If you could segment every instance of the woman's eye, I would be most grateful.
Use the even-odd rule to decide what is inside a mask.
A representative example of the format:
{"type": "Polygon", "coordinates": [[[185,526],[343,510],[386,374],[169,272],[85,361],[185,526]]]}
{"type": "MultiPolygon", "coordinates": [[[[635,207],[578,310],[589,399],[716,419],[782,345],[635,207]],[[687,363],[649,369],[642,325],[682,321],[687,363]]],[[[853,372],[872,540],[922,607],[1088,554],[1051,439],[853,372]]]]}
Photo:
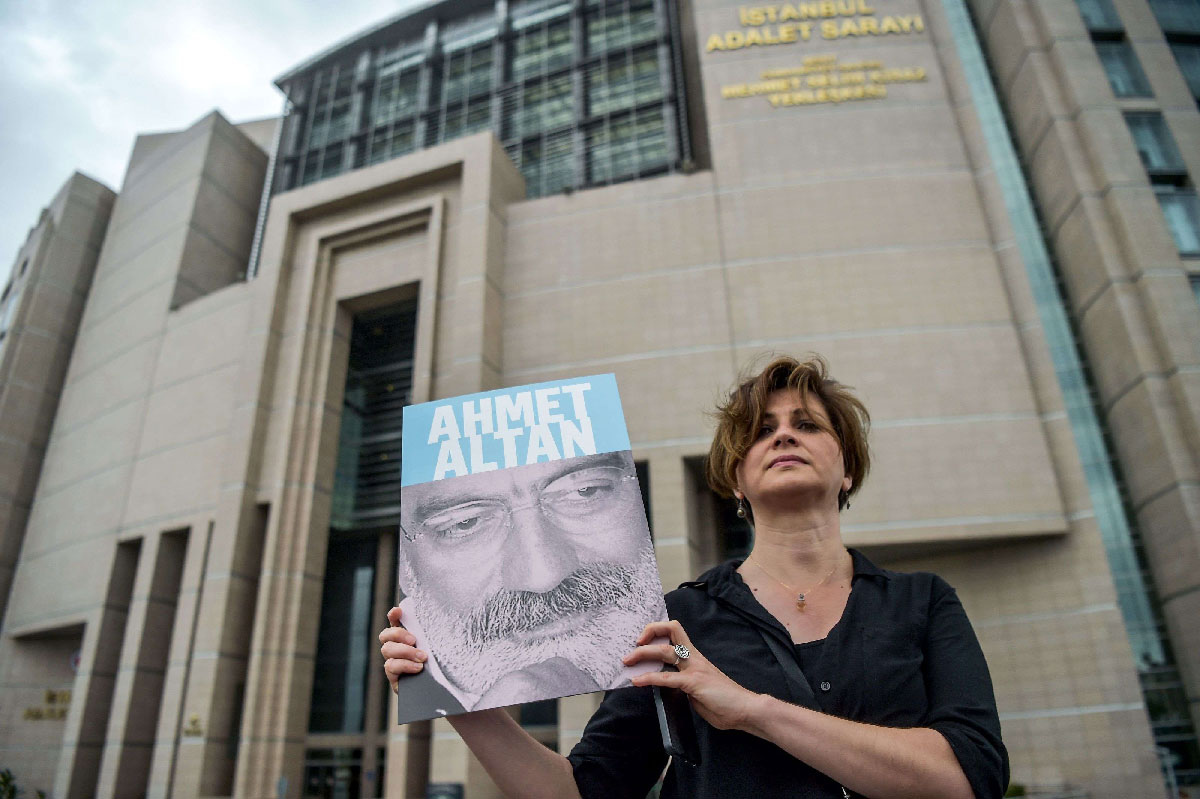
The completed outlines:
{"type": "Polygon", "coordinates": [[[773,428],[768,426],[764,426],[759,428],[758,435],[759,438],[765,437],[770,435],[774,432],[773,428]]]}

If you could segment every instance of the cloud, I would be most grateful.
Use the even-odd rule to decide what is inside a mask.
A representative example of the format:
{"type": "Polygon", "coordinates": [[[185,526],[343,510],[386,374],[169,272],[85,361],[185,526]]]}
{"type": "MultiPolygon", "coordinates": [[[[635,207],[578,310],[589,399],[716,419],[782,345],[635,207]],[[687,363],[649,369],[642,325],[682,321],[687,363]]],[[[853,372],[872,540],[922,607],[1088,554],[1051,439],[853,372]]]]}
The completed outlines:
{"type": "Polygon", "coordinates": [[[5,176],[5,191],[0,193],[0,286],[4,281],[29,228],[62,184],[76,168],[117,189],[136,134],[184,128],[216,107],[234,122],[278,114],[284,101],[271,80],[313,54],[412,5],[417,0],[392,0],[382,3],[352,0],[336,3],[218,0],[203,3],[155,4],[141,0],[95,0],[86,4],[59,0],[26,0],[0,4],[0,93],[6,112],[0,116],[0,173],[5,176]]]}

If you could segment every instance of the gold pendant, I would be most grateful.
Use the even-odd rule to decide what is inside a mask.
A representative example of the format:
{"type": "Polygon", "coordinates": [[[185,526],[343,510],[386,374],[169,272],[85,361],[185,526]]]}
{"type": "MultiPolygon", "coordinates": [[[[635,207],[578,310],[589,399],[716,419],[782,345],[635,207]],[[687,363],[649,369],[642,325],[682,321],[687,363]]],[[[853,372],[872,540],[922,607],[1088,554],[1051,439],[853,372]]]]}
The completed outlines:
{"type": "Polygon", "coordinates": [[[797,596],[796,602],[798,610],[803,611],[805,608],[806,602],[806,598],[804,593],[799,593],[797,596]]]}

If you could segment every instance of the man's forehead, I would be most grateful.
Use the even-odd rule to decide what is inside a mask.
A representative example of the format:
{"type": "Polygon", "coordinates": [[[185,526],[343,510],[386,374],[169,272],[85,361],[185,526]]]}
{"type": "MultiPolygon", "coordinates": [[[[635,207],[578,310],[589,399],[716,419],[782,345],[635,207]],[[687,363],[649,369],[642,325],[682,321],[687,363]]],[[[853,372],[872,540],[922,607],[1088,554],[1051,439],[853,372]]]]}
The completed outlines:
{"type": "Polygon", "coordinates": [[[559,477],[582,469],[603,466],[623,467],[628,465],[627,453],[613,452],[547,462],[456,477],[404,487],[401,492],[402,513],[415,510],[430,504],[440,504],[446,501],[464,502],[479,499],[505,498],[522,491],[538,490],[559,477]]]}

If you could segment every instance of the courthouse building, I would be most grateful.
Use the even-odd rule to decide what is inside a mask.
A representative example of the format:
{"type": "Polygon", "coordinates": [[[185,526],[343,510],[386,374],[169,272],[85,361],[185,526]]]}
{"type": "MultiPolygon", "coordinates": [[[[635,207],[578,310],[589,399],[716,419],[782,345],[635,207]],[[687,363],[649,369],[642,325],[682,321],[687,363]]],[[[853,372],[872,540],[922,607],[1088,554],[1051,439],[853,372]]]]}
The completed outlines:
{"type": "MultiPolygon", "coordinates": [[[[1120,799],[1200,793],[1200,207],[1200,5],[1192,0],[834,0],[747,5],[730,0],[446,0],[425,3],[310,58],[276,81],[287,101],[283,117],[236,125],[215,111],[185,129],[138,137],[119,193],[77,174],[37,219],[0,300],[0,758],[24,789],[58,797],[496,797],[498,792],[445,721],[393,726],[375,636],[395,595],[401,408],[408,403],[511,385],[613,371],[620,386],[665,587],[746,551],[750,533],[701,481],[712,405],[743,365],[765,352],[822,353],[872,409],[875,469],[842,521],[846,541],[889,568],[935,570],[957,587],[990,663],[1014,780],[1033,793],[1120,799]]],[[[539,740],[565,753],[578,738],[597,695],[513,709],[539,740]]]]}

